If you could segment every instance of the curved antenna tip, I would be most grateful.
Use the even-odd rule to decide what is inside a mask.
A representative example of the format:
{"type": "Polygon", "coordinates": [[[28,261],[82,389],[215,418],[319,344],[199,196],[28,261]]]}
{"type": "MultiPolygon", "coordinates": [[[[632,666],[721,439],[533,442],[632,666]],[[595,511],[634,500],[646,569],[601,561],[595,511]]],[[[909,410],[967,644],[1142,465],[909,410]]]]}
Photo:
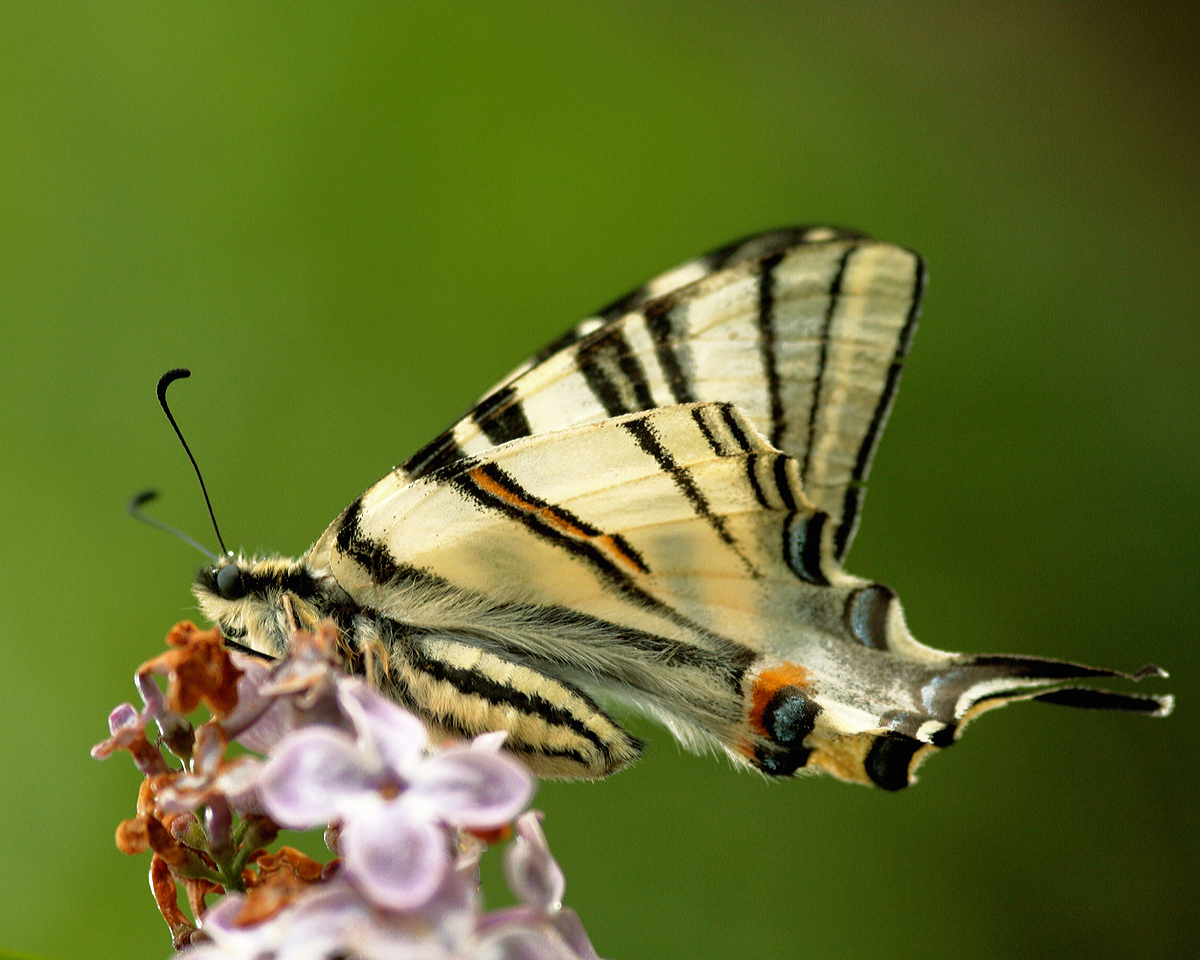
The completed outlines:
{"type": "Polygon", "coordinates": [[[127,503],[127,512],[136,517],[141,508],[159,497],[159,492],[154,489],[146,489],[135,494],[127,503]]]}
{"type": "Polygon", "coordinates": [[[177,380],[187,378],[191,376],[191,371],[186,368],[173,368],[162,375],[157,384],[157,392],[160,403],[164,403],[166,390],[169,385],[177,380]]]}

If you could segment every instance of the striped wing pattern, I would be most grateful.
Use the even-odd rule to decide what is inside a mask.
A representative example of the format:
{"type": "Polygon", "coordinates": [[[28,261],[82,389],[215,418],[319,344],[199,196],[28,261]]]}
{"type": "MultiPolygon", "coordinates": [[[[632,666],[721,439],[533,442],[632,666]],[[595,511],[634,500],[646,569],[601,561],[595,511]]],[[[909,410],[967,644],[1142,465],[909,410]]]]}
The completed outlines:
{"type": "Polygon", "coordinates": [[[415,479],[506,441],[665,406],[706,401],[734,403],[759,433],[798,462],[803,487],[810,500],[831,519],[831,554],[840,561],[852,541],[865,479],[892,400],[917,317],[924,280],[923,261],[912,252],[846,231],[820,227],[764,233],[684,264],[610,305],[519,367],[487,394],[466,417],[402,465],[403,475],[415,479]]]}

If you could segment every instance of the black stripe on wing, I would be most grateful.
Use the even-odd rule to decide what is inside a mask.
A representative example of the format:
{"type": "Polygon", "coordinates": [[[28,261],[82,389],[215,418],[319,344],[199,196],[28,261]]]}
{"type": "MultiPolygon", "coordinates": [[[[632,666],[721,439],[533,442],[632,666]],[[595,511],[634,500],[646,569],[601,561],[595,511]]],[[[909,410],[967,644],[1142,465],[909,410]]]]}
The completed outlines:
{"type": "MultiPolygon", "coordinates": [[[[550,726],[564,728],[593,745],[597,752],[607,760],[612,758],[611,745],[585,724],[578,714],[569,708],[552,702],[535,690],[522,690],[506,682],[499,681],[483,670],[459,667],[432,656],[418,633],[397,621],[389,620],[396,642],[393,649],[415,669],[435,679],[449,684],[466,695],[479,697],[490,704],[508,706],[520,713],[535,717],[550,726]]],[[[598,714],[621,733],[625,733],[613,719],[599,707],[593,699],[577,687],[555,676],[552,681],[582,702],[587,713],[598,714]]],[[[443,714],[436,719],[444,724],[455,719],[453,714],[443,714]]],[[[629,737],[633,748],[640,753],[642,741],[629,737]]],[[[480,730],[468,730],[467,735],[477,735],[480,730]]]]}
{"type": "Polygon", "coordinates": [[[1166,676],[1165,670],[1150,664],[1133,674],[1048,658],[1010,655],[976,655],[937,670],[922,691],[922,700],[931,706],[931,714],[940,718],[956,731],[961,720],[977,711],[1015,699],[1033,699],[1065,706],[1131,711],[1164,716],[1171,712],[1174,700],[1170,696],[1144,697],[1099,689],[1056,686],[1068,681],[1101,678],[1118,678],[1132,681],[1166,676]],[[996,681],[1017,680],[1013,687],[999,687],[996,681]],[[1055,688],[1038,692],[1038,686],[1055,688]]]}
{"type": "Polygon", "coordinates": [[[531,434],[531,429],[522,404],[513,385],[506,385],[484,398],[470,413],[470,418],[482,431],[492,443],[497,445],[531,434]]]}
{"type": "Polygon", "coordinates": [[[758,312],[759,346],[764,378],[768,392],[771,422],[772,426],[770,440],[773,446],[779,447],[786,427],[780,377],[777,366],[777,355],[776,332],[774,326],[774,271],[783,257],[783,253],[777,253],[763,261],[759,282],[758,312]]]}
{"type": "MultiPolygon", "coordinates": [[[[748,262],[766,260],[803,245],[849,240],[869,239],[866,235],[849,229],[821,226],[805,226],[775,230],[747,236],[717,248],[688,263],[699,265],[704,276],[748,262]]],[[[612,301],[595,314],[606,322],[615,320],[672,291],[660,288],[661,276],[612,301]]],[[[580,339],[590,331],[576,329],[539,354],[537,359],[542,359],[580,339]]],[[[689,265],[684,264],[670,273],[674,273],[689,265]]]]}
{"type": "Polygon", "coordinates": [[[1141,713],[1158,716],[1164,715],[1167,708],[1165,698],[1146,695],[1136,695],[1083,687],[1067,687],[1041,694],[1031,698],[1037,701],[1083,709],[1141,713]]]}
{"type": "MultiPolygon", "coordinates": [[[[761,578],[762,574],[745,555],[728,529],[723,516],[714,513],[705,495],[696,482],[691,472],[679,462],[663,444],[648,418],[635,418],[621,424],[633,437],[641,450],[653,458],[663,472],[670,476],[672,481],[691,505],[696,516],[704,520],[730,549],[737,555],[753,578],[761,578]]],[[[711,447],[714,440],[710,430],[700,417],[693,416],[694,421],[700,425],[711,447]]]]}
{"type": "Polygon", "coordinates": [[[841,519],[833,538],[833,555],[839,562],[843,560],[854,534],[862,499],[862,484],[867,478],[875,451],[892,406],[902,371],[915,331],[922,301],[926,279],[926,271],[923,259],[916,254],[910,307],[897,340],[897,345],[885,381],[884,388],[877,401],[868,429],[859,446],[850,484],[845,492],[841,519]]]}
{"type": "Polygon", "coordinates": [[[336,546],[339,551],[367,572],[374,583],[385,584],[395,580],[400,570],[399,565],[384,543],[367,535],[362,528],[363,496],[360,496],[347,507],[337,522],[336,546]]]}
{"type": "Polygon", "coordinates": [[[694,407],[691,411],[691,417],[705,439],[710,449],[720,457],[730,456],[731,452],[727,445],[720,440],[714,432],[713,427],[708,422],[705,411],[699,407],[694,407]]]}
{"type": "Polygon", "coordinates": [[[793,572],[801,579],[813,585],[827,586],[829,581],[822,566],[822,534],[829,515],[822,512],[804,514],[796,513],[789,515],[783,527],[783,551],[785,560],[793,572]]]}
{"type": "Polygon", "coordinates": [[[646,328],[654,344],[655,355],[674,402],[678,404],[694,403],[696,399],[687,376],[675,351],[676,339],[670,314],[675,305],[675,297],[664,297],[646,304],[643,315],[646,328]]]}
{"type": "Polygon", "coordinates": [[[740,419],[734,404],[727,403],[711,403],[693,406],[691,416],[712,451],[720,458],[735,457],[755,449],[744,430],[744,422],[740,419]]]}
{"type": "Polygon", "coordinates": [[[402,469],[408,474],[409,478],[415,480],[462,460],[467,456],[457,443],[452,430],[448,430],[422,448],[402,465],[402,469]]]}
{"type": "Polygon", "coordinates": [[[537,497],[524,488],[510,475],[495,463],[481,463],[447,479],[455,488],[483,507],[501,512],[547,541],[585,559],[611,582],[624,590],[634,586],[630,578],[637,573],[648,573],[649,569],[640,554],[619,534],[607,534],[563,508],[537,497]]]}
{"type": "Polygon", "coordinates": [[[594,396],[610,418],[633,412],[652,409],[658,406],[651,392],[645,371],[619,327],[614,326],[602,330],[581,342],[575,352],[576,365],[594,396]]]}

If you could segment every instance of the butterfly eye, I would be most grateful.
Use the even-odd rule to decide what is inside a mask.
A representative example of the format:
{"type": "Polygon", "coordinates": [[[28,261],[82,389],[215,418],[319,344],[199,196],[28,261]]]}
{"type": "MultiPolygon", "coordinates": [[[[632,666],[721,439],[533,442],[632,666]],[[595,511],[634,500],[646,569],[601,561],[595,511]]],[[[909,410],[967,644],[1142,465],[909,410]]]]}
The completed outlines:
{"type": "Polygon", "coordinates": [[[234,600],[241,598],[245,593],[245,588],[241,571],[236,564],[231,563],[223,566],[217,571],[216,582],[218,592],[223,599],[234,600]]]}

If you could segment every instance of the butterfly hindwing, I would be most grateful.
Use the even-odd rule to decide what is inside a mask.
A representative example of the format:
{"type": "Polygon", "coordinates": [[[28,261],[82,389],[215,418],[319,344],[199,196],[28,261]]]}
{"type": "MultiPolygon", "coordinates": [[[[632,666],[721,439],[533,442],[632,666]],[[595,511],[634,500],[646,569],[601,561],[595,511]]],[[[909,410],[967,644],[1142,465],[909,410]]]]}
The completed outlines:
{"type": "MultiPolygon", "coordinates": [[[[846,574],[830,554],[831,520],[804,497],[798,462],[772,446],[731,404],[691,404],[659,408],[507,442],[412,481],[395,473],[367,491],[331,535],[331,570],[357,603],[389,619],[422,626],[409,644],[467,646],[500,662],[540,673],[557,698],[590,692],[617,696],[662,719],[689,746],[719,746],[736,760],[778,775],[811,763],[864,782],[904,785],[921,749],[949,744],[976,703],[1025,696],[1092,670],[1015,658],[975,659],[926,648],[909,635],[899,603],[888,588],[846,574]]],[[[494,690],[488,703],[504,701],[509,692],[494,690]]],[[[576,725],[590,720],[587,711],[570,715],[576,725]]],[[[443,698],[438,709],[452,713],[455,707],[443,698]]]]}

